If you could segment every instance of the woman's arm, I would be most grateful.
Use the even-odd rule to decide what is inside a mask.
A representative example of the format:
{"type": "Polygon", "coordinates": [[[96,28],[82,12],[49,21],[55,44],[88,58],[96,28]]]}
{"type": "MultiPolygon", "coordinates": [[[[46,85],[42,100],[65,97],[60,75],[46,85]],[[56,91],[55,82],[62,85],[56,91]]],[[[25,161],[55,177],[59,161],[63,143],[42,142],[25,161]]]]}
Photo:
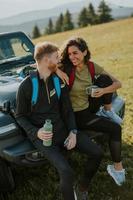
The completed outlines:
{"type": "Polygon", "coordinates": [[[66,81],[67,85],[69,85],[69,78],[66,73],[61,70],[62,69],[57,68],[56,72],[55,72],[65,84],[66,81]]]}
{"type": "Polygon", "coordinates": [[[107,75],[112,79],[113,83],[113,84],[105,88],[104,89],[105,94],[108,93],[112,93],[116,91],[118,89],[122,87],[122,85],[120,81],[110,74],[108,72],[104,71],[103,70],[102,74],[106,74],[107,75]]]}
{"type": "Polygon", "coordinates": [[[122,87],[122,85],[120,81],[118,80],[113,76],[107,72],[105,71],[104,71],[100,74],[104,74],[107,75],[111,78],[113,82],[112,85],[109,86],[104,88],[98,88],[96,92],[94,93],[94,97],[96,97],[97,98],[102,96],[102,95],[115,92],[116,90],[122,87]]]}

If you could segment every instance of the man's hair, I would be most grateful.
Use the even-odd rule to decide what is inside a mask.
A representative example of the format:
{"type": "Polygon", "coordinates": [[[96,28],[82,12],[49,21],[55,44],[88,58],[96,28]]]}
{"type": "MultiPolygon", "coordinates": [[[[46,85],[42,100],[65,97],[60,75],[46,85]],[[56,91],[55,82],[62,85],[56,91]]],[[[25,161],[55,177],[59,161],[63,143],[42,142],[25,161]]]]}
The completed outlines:
{"type": "Polygon", "coordinates": [[[42,42],[44,43],[37,44],[35,47],[34,55],[34,59],[37,61],[40,61],[45,55],[49,55],[59,50],[59,49],[55,44],[48,42],[42,42]]]}

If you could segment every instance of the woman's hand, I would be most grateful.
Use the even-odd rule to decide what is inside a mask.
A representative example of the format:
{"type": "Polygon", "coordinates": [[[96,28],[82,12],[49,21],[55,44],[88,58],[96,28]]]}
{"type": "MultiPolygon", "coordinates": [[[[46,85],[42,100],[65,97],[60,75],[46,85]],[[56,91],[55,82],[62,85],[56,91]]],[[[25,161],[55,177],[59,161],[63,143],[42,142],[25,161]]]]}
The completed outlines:
{"type": "Polygon", "coordinates": [[[50,139],[52,139],[53,135],[53,133],[46,133],[42,128],[40,129],[39,129],[37,133],[37,137],[42,140],[46,141],[50,139]]]}
{"type": "Polygon", "coordinates": [[[104,88],[99,88],[93,93],[93,97],[97,98],[102,96],[106,93],[105,92],[104,88]]]}
{"type": "Polygon", "coordinates": [[[61,70],[58,68],[57,67],[56,73],[61,79],[62,81],[67,83],[68,86],[69,84],[69,78],[66,73],[65,73],[61,70]]]}
{"type": "Polygon", "coordinates": [[[67,150],[69,150],[73,149],[76,145],[76,134],[75,134],[71,132],[70,133],[68,137],[67,136],[67,141],[68,141],[65,146],[66,146],[67,150]]]}

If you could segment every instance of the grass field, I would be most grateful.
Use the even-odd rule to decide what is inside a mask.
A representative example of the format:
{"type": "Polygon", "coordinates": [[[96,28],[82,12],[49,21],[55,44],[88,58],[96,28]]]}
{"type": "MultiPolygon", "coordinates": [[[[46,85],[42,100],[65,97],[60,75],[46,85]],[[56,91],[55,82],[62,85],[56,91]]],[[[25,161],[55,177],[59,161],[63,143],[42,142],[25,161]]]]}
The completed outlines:
{"type": "MultiPolygon", "coordinates": [[[[49,41],[56,42],[60,46],[62,45],[63,41],[67,39],[72,36],[79,36],[84,38],[88,43],[90,49],[92,53],[92,58],[95,62],[104,67],[107,71],[111,73],[121,81],[123,86],[119,91],[119,94],[125,99],[126,103],[126,111],[124,120],[123,131],[123,146],[122,151],[123,159],[123,163],[127,173],[126,175],[127,179],[126,183],[121,187],[116,186],[112,179],[108,175],[106,171],[106,166],[109,161],[110,157],[109,152],[106,153],[99,170],[97,174],[93,180],[90,189],[90,200],[133,200],[133,18],[125,19],[126,20],[117,21],[101,25],[79,29],[73,31],[42,37],[34,41],[34,43],[45,41],[49,41]]],[[[30,168],[15,168],[15,178],[17,183],[17,187],[15,191],[11,194],[7,194],[4,199],[11,200],[59,200],[58,195],[58,177],[55,169],[50,166],[50,164],[45,165],[47,166],[43,166],[32,169],[30,168]]],[[[81,160],[81,155],[77,155],[76,160],[72,162],[74,165],[77,173],[79,174],[82,167],[82,162],[78,163],[78,156],[81,160]]],[[[3,199],[1,196],[1,200],[3,199]]]]}

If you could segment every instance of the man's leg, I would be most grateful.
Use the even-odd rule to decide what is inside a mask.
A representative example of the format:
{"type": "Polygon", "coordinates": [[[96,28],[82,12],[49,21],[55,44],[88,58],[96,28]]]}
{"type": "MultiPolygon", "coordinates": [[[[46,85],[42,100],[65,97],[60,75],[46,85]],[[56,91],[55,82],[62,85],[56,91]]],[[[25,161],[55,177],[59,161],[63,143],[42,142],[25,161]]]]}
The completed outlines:
{"type": "Polygon", "coordinates": [[[86,135],[81,132],[77,135],[77,144],[76,146],[78,150],[82,153],[86,154],[88,156],[88,160],[85,166],[83,178],[82,177],[80,188],[81,186],[81,190],[87,190],[89,185],[91,181],[91,180],[97,171],[101,161],[103,155],[103,151],[102,150],[96,143],[92,142],[90,138],[86,135]]]}
{"type": "Polygon", "coordinates": [[[42,147],[41,150],[43,150],[44,155],[51,163],[57,170],[59,174],[60,178],[60,186],[64,199],[65,200],[75,200],[74,196],[73,185],[73,172],[70,166],[65,158],[64,158],[59,149],[57,146],[52,146],[50,147],[42,147]]]}

